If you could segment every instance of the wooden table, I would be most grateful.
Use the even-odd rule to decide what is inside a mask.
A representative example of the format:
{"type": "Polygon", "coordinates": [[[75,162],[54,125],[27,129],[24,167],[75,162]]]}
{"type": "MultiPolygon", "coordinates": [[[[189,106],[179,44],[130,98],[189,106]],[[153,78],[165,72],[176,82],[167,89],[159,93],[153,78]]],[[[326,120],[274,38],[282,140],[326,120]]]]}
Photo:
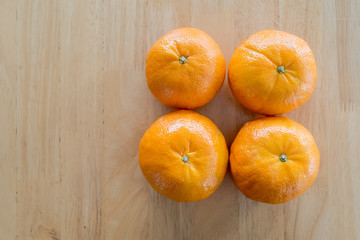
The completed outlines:
{"type": "MultiPolygon", "coordinates": [[[[290,1],[223,1],[97,0],[81,1],[59,0],[0,0],[0,235],[0,239],[48,239],[52,240],[113,239],[292,239],[360,239],[360,44],[360,2],[356,0],[290,1]],[[321,155],[321,165],[317,181],[303,196],[286,204],[270,205],[255,202],[246,198],[237,190],[228,173],[221,187],[208,199],[193,203],[177,203],[163,197],[152,190],[142,175],[138,163],[138,144],[145,130],[159,117],[173,110],[160,104],[149,91],[145,80],[144,65],[147,51],[158,38],[172,29],[189,25],[204,30],[216,40],[223,52],[227,63],[239,43],[249,35],[263,29],[279,29],[298,35],[308,42],[317,58],[318,78],[314,94],[305,105],[286,115],[306,126],[315,136],[321,155]]],[[[259,117],[238,104],[232,96],[226,81],[222,89],[213,101],[196,111],[212,119],[222,130],[229,146],[244,122],[259,117]]]]}

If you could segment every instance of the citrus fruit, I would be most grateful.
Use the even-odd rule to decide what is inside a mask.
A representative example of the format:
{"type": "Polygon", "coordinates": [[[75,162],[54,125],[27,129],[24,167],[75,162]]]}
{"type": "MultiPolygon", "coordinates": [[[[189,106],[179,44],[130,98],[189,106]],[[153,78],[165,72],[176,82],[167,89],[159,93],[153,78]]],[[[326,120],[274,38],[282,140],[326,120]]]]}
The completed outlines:
{"type": "Polygon", "coordinates": [[[285,32],[272,30],[266,30],[255,33],[242,42],[237,48],[230,61],[228,72],[229,85],[234,96],[243,106],[256,113],[267,115],[273,115],[282,114],[293,110],[306,102],[312,94],[316,82],[317,72],[315,60],[311,50],[307,43],[302,39],[294,35],[285,32]]]}
{"type": "Polygon", "coordinates": [[[196,108],[204,105],[213,99],[222,86],[224,80],[226,69],[226,64],[222,53],[215,41],[203,31],[193,28],[179,28],[168,33],[159,39],[150,49],[147,55],[146,62],[146,74],[148,86],[155,97],[164,104],[171,107],[190,109],[196,108]]]}
{"type": "Polygon", "coordinates": [[[319,165],[319,153],[314,139],[308,130],[300,124],[286,117],[265,117],[246,123],[239,132],[231,147],[230,161],[231,171],[236,185],[245,196],[256,201],[275,204],[286,202],[298,197],[306,191],[313,183],[317,176],[319,165]]]}
{"type": "Polygon", "coordinates": [[[152,187],[159,193],[173,200],[180,202],[188,202],[201,200],[209,196],[219,187],[227,170],[228,156],[227,146],[224,137],[215,124],[207,118],[195,112],[188,110],[180,110],[165,115],[156,120],[145,133],[141,140],[139,150],[139,163],[143,174],[152,187]]]}

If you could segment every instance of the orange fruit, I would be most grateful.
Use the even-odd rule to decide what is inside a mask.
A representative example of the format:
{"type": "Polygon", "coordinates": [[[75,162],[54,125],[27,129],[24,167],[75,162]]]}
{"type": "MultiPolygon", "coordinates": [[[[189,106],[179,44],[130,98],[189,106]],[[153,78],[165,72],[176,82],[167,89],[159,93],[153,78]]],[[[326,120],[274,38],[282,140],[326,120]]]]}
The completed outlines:
{"type": "Polygon", "coordinates": [[[189,202],[201,200],[212,194],[220,185],[227,170],[228,156],[227,146],[224,137],[215,124],[207,118],[195,112],[188,110],[180,110],[165,115],[159,118],[145,133],[141,140],[139,150],[139,163],[143,174],[154,190],[163,195],[173,200],[180,202],[189,202]]]}
{"type": "Polygon", "coordinates": [[[150,49],[147,55],[146,62],[146,74],[148,86],[155,97],[164,104],[171,107],[191,109],[199,107],[204,105],[213,99],[222,86],[224,80],[226,69],[226,65],[223,54],[214,40],[203,31],[193,28],[179,28],[168,33],[159,39],[150,49]]]}
{"type": "Polygon", "coordinates": [[[230,161],[231,171],[236,185],[245,196],[256,201],[275,204],[286,202],[298,197],[306,191],[314,182],[317,176],[319,165],[319,153],[314,139],[307,129],[300,124],[286,117],[265,117],[246,123],[239,132],[231,147],[230,161]]]}
{"type": "Polygon", "coordinates": [[[235,97],[243,106],[256,113],[267,115],[273,115],[282,114],[293,110],[306,102],[312,94],[314,89],[317,75],[316,63],[311,50],[307,43],[302,39],[294,35],[285,32],[272,30],[266,30],[255,33],[242,42],[237,48],[230,61],[228,72],[229,84],[232,92],[235,97]]]}

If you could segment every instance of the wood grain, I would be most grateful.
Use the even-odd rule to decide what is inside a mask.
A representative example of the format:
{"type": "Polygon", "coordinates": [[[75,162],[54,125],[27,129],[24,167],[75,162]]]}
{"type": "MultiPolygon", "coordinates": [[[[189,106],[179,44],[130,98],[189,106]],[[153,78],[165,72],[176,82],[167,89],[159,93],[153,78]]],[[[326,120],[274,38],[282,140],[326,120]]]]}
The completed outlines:
{"type": "MultiPolygon", "coordinates": [[[[360,239],[360,124],[360,82],[358,73],[360,64],[360,2],[355,0],[289,1],[282,0],[224,1],[96,0],[80,1],[0,0],[0,235],[0,239],[47,239],[51,240],[96,239],[360,239]],[[196,27],[205,31],[217,41],[228,63],[237,45],[250,34],[262,29],[278,29],[295,34],[305,39],[313,50],[318,65],[318,80],[314,95],[304,106],[286,115],[306,126],[315,136],[321,155],[321,164],[318,178],[314,184],[303,196],[286,204],[268,205],[248,200],[237,190],[228,173],[221,187],[208,199],[194,203],[176,203],[161,196],[151,189],[142,175],[138,165],[138,144],[145,130],[159,117],[173,110],[162,105],[153,97],[147,88],[144,71],[145,57],[148,50],[157,39],[172,29],[186,26],[196,27]]],[[[213,120],[224,134],[229,146],[244,122],[259,117],[240,106],[233,98],[226,82],[214,100],[197,111],[213,120]]]]}

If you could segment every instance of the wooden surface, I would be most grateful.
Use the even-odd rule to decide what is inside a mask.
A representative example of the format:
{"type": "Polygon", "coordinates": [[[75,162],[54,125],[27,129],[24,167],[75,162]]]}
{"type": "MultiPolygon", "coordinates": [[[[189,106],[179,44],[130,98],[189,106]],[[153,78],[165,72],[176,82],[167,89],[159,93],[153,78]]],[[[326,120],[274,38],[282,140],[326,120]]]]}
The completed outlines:
{"type": "MultiPolygon", "coordinates": [[[[360,239],[360,77],[358,73],[360,66],[360,2],[356,0],[302,1],[229,1],[91,0],[87,1],[55,0],[0,0],[0,239],[47,239],[51,240],[108,239],[345,239],[360,239]],[[138,165],[138,144],[145,130],[160,116],[173,110],[164,106],[153,97],[147,88],[144,71],[146,52],[158,38],[172,29],[190,25],[203,30],[216,40],[223,52],[227,63],[240,41],[256,31],[266,29],[279,29],[298,35],[308,42],[316,58],[318,69],[318,79],[314,94],[306,104],[287,115],[306,126],[313,134],[320,150],[321,160],[319,175],[313,186],[300,198],[285,204],[269,205],[248,200],[237,190],[228,173],[221,187],[208,199],[194,203],[177,203],[160,196],[151,189],[142,175],[138,165]]],[[[213,120],[224,134],[229,146],[243,123],[258,116],[242,108],[233,98],[226,82],[214,100],[197,111],[213,120]]]]}

